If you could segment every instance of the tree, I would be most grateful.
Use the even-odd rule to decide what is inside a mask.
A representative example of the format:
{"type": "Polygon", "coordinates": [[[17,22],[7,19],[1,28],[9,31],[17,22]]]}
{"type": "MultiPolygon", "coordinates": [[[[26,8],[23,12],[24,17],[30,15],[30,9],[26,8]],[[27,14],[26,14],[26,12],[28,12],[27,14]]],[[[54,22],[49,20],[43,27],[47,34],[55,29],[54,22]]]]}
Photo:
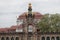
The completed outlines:
{"type": "Polygon", "coordinates": [[[48,15],[50,14],[45,14],[42,18],[40,22],[37,24],[39,28],[41,31],[42,32],[60,32],[60,28],[59,30],[60,26],[60,14],[52,14],[48,15]]]}
{"type": "Polygon", "coordinates": [[[60,14],[53,14],[53,16],[52,14],[50,18],[51,20],[51,24],[52,28],[55,28],[55,32],[59,32],[60,28],[59,30],[60,26],[59,23],[60,25],[60,14]]]}

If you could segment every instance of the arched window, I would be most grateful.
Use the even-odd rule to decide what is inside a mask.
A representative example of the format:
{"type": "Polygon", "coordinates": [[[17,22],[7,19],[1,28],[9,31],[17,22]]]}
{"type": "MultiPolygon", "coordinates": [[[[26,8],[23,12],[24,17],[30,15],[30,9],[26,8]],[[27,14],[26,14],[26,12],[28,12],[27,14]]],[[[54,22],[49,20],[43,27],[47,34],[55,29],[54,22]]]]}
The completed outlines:
{"type": "Polygon", "coordinates": [[[50,37],[47,37],[46,40],[50,40],[50,37]]]}
{"type": "Polygon", "coordinates": [[[15,40],[19,40],[19,36],[18,38],[17,36],[15,40]]]}
{"type": "Polygon", "coordinates": [[[13,36],[11,39],[12,40],[14,40],[13,36]]]}
{"type": "Polygon", "coordinates": [[[45,37],[40,38],[43,40],[45,40],[45,37]]]}
{"type": "Polygon", "coordinates": [[[28,32],[32,32],[33,31],[33,27],[34,26],[30,25],[28,27],[28,32]]]}
{"type": "Polygon", "coordinates": [[[9,37],[6,37],[6,40],[9,40],[9,37]]]}
{"type": "Polygon", "coordinates": [[[60,40],[60,38],[58,37],[56,37],[56,40],[60,40]]]}
{"type": "Polygon", "coordinates": [[[3,36],[1,39],[1,40],[5,40],[3,36]]]}
{"type": "Polygon", "coordinates": [[[54,36],[53,38],[52,36],[51,40],[55,40],[54,36]]]}

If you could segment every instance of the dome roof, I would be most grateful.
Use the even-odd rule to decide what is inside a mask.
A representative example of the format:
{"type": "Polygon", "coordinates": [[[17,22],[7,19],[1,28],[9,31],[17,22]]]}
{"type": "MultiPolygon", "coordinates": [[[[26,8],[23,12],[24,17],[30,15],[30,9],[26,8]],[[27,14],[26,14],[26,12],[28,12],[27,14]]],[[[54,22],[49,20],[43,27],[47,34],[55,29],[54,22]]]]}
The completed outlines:
{"type": "MultiPolygon", "coordinates": [[[[35,19],[40,19],[42,16],[43,15],[38,12],[32,12],[32,16],[33,14],[35,19]]],[[[26,19],[26,15],[28,15],[28,12],[24,12],[23,14],[19,15],[18,19],[26,19]]]]}

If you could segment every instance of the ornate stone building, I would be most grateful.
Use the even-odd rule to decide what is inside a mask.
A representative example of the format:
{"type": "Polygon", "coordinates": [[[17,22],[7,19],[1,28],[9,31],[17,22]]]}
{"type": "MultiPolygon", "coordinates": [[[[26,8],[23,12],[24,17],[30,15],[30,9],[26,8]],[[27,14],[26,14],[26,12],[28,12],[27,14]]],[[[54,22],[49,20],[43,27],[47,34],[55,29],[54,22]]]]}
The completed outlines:
{"type": "Polygon", "coordinates": [[[51,33],[43,33],[38,30],[38,26],[36,24],[39,22],[43,15],[38,12],[32,12],[32,8],[31,4],[29,4],[28,11],[29,12],[25,12],[18,17],[17,20],[17,25],[15,26],[13,26],[9,28],[0,28],[0,40],[60,40],[60,33],[53,33],[55,32],[51,33]]]}

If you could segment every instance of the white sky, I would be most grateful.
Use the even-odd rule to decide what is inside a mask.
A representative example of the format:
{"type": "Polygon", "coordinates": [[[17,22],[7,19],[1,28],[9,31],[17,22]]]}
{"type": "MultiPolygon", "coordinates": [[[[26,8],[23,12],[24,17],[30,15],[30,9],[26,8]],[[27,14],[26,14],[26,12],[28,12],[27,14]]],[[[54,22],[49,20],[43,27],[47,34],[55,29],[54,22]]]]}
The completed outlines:
{"type": "Polygon", "coordinates": [[[41,13],[42,14],[50,13],[50,14],[54,13],[52,14],[56,13],[60,13],[60,0],[0,0],[0,27],[9,27],[16,24],[16,16],[18,16],[24,12],[27,11],[28,5],[28,3],[32,3],[33,11],[36,11],[41,13]]]}

